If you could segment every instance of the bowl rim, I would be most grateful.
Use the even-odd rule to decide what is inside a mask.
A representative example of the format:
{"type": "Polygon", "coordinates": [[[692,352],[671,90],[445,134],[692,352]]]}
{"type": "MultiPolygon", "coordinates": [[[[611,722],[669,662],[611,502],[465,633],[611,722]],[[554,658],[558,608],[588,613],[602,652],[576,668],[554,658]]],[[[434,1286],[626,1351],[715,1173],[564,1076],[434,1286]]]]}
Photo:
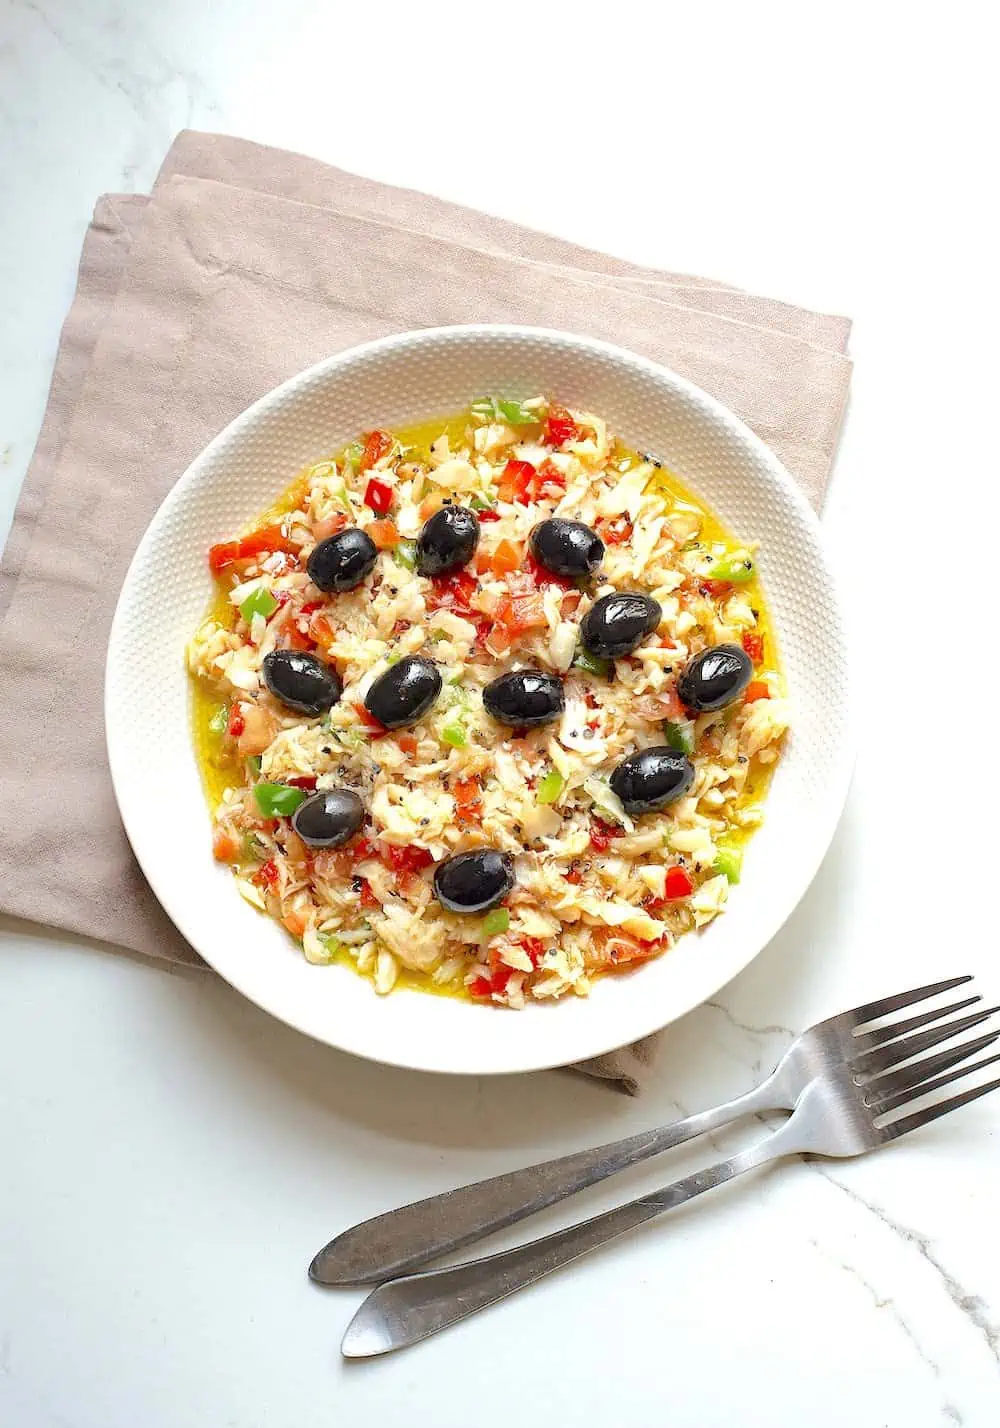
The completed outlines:
{"type": "MultiPolygon", "coordinates": [[[[404,330],[351,346],[309,365],[261,396],[223,427],[190,462],[151,516],[124,575],[110,628],[105,664],[104,701],[105,738],[113,789],[130,847],[150,888],[175,927],[213,970],[245,998],[272,1017],[317,1041],[383,1065],[429,1073],[464,1075],[511,1075],[556,1068],[606,1055],[655,1034],[705,1003],[750,966],[779,932],[804,897],[825,858],[842,815],[852,779],[856,755],[854,682],[841,582],[829,558],[818,515],[793,477],[766,443],[717,398],[671,368],[614,343],[566,330],[518,323],[470,323],[404,330]],[[725,966],[711,983],[664,1009],[656,998],[646,999],[651,1011],[625,1038],[601,1039],[599,1017],[590,1024],[591,1044],[569,1053],[517,1054],[517,1063],[501,1067],[491,1063],[457,1067],[405,1054],[394,1055],[391,1047],[372,1049],[338,1033],[336,1040],[271,1006],[249,980],[228,968],[223,972],[204,949],[185,903],[161,874],[161,865],[146,858],[141,836],[134,836],[125,784],[129,771],[116,749],[112,686],[121,628],[136,571],[147,557],[169,512],[197,482],[218,451],[306,383],[381,354],[438,339],[450,341],[494,336],[533,338],[588,352],[641,371],[706,407],[713,420],[753,452],[781,488],[784,500],[810,528],[823,562],[830,603],[837,616],[845,664],[841,718],[844,737],[824,792],[822,824],[813,821],[812,852],[801,868],[795,893],[788,899],[773,899],[754,948],[738,966],[725,966]]],[[[429,994],[402,988],[397,995],[424,997],[429,994]]],[[[470,1006],[478,1015],[497,1010],[470,1006]]],[[[542,1009],[545,1014],[558,1015],[558,1006],[542,1009]]]]}

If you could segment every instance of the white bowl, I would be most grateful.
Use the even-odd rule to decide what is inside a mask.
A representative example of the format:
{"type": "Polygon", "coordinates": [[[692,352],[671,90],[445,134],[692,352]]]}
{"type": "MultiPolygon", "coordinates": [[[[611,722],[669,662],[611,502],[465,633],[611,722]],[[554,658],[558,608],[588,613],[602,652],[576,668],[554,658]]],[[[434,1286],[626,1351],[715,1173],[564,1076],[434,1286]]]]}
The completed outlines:
{"type": "Polygon", "coordinates": [[[120,810],[135,853],[155,893],[183,935],[227,981],[262,1008],[321,1041],[382,1062],[436,1072],[488,1074],[528,1071],[588,1058],[649,1034],[691,1010],[749,964],[785,920],[812,879],[833,834],[845,797],[852,759],[844,630],[815,515],[790,477],[763,443],[717,401],[667,369],[599,341],[554,331],[510,326],[466,326],[412,332],[373,342],[321,362],[261,399],[213,440],[173,488],[148,528],[127,573],[111,632],[106,681],[106,722],[111,769],[120,810]],[[742,882],[732,890],[728,910],[703,933],[685,936],[670,953],[627,975],[599,980],[590,997],[507,1011],[401,989],[380,999],[369,982],[342,967],[310,966],[277,923],[254,912],[238,895],[230,873],[212,859],[209,820],[192,746],[184,649],[212,597],[206,549],[249,523],[302,467],[333,452],[366,428],[399,426],[462,409],[485,391],[524,397],[542,392],[601,414],[629,445],[658,454],[741,538],[761,540],[760,567],[793,703],[795,721],[766,805],[766,823],[748,848],[742,882]]]}

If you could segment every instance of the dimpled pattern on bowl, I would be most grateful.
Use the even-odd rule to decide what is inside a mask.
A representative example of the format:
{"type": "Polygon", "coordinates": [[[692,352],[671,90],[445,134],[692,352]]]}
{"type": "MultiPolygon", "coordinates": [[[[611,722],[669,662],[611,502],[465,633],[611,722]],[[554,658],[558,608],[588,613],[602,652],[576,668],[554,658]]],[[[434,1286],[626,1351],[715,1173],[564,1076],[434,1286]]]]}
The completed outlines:
{"type": "Polygon", "coordinates": [[[141,542],[124,583],[110,639],[106,685],[106,720],[111,769],[125,828],[152,887],[179,929],[221,975],[264,1009],[320,1040],[372,1059],[424,1070],[482,1074],[528,1070],[582,1060],[646,1035],[698,1005],[748,964],[788,916],[816,871],[842,810],[853,758],[844,628],[815,515],[780,463],[740,421],[706,394],[657,364],[591,339],[541,329],[484,326],[435,329],[398,335],[333,357],[289,381],[250,408],[211,443],[170,492],[141,542]],[[683,937],[674,950],[628,976],[599,980],[590,997],[512,1013],[404,990],[379,999],[368,982],[342,967],[312,967],[277,924],[255,913],[237,894],[230,874],[212,860],[209,823],[191,743],[184,648],[211,599],[206,548],[245,527],[297,472],[373,426],[393,427],[452,413],[490,391],[521,398],[542,393],[601,414],[629,445],[658,454],[743,539],[762,541],[760,566],[793,702],[793,727],[768,799],[766,823],[749,846],[742,883],[732,890],[729,910],[702,934],[683,937]]]}

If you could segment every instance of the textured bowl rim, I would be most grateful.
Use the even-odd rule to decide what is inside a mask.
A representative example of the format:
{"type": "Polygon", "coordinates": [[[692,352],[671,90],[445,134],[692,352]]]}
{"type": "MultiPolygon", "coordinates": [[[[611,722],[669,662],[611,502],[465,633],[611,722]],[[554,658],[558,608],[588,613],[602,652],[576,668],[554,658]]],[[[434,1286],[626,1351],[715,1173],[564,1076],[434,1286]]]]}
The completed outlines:
{"type": "MultiPolygon", "coordinates": [[[[717,398],[670,368],[623,347],[582,334],[532,325],[481,323],[406,330],[358,344],[312,364],[261,396],[215,435],[174,483],[150,520],[126,571],[111,624],[105,667],[105,733],[112,783],[122,820],[137,862],[158,901],[186,940],[223,979],[261,1010],[317,1041],[388,1066],[439,1074],[510,1075],[554,1068],[595,1058],[662,1030],[707,1001],[747,968],[773,939],[804,897],[827,853],[845,806],[855,762],[855,730],[853,686],[839,581],[831,567],[818,516],[797,483],[763,440],[717,398]],[[638,371],[688,397],[756,457],[782,491],[783,500],[810,529],[818,550],[846,665],[841,721],[844,737],[823,791],[821,816],[812,810],[811,857],[800,867],[795,888],[782,898],[770,898],[771,913],[738,965],[724,965],[693,994],[679,997],[668,1008],[649,997],[647,1015],[642,1018],[639,1000],[635,1026],[626,1035],[602,1033],[600,1015],[592,1016],[579,1046],[527,1055],[520,1048],[509,1065],[483,1064],[444,1065],[436,1058],[394,1053],[391,1046],[370,1047],[365,1036],[328,1035],[271,1006],[253,982],[228,968],[223,972],[208,952],[184,897],[156,861],[147,857],[141,829],[131,815],[128,782],[130,774],[127,756],[116,735],[117,715],[111,696],[123,625],[135,575],[157,539],[160,524],[211,464],[217,452],[307,383],[385,353],[435,341],[460,341],[492,336],[535,338],[611,360],[638,371]]],[[[471,1014],[499,1014],[470,1004],[471,1014]]],[[[559,1016],[559,1006],[542,1009],[545,1016],[559,1016]]],[[[425,993],[403,991],[395,994],[425,998],[425,993]]],[[[519,1022],[524,1014],[499,1013],[519,1022]]]]}

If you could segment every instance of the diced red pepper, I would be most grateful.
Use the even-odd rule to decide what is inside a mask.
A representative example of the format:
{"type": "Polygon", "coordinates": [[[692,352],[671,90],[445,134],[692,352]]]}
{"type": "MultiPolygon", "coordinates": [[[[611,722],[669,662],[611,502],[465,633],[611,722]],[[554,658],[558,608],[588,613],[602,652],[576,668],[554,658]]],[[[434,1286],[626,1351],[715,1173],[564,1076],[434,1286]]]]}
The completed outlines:
{"type": "Polygon", "coordinates": [[[393,439],[389,433],[381,430],[374,430],[365,435],[364,444],[359,464],[359,470],[363,472],[368,470],[377,464],[392,449],[393,439]]]}
{"type": "Polygon", "coordinates": [[[381,906],[380,902],[373,892],[367,879],[361,879],[360,904],[363,908],[371,909],[381,906]]]}
{"type": "Polygon", "coordinates": [[[522,936],[517,939],[518,943],[531,960],[533,970],[537,968],[544,954],[545,948],[543,940],[533,937],[522,936]]]}
{"type": "Polygon", "coordinates": [[[599,819],[595,818],[591,821],[590,838],[591,844],[595,851],[602,852],[606,851],[610,846],[612,839],[621,835],[621,831],[617,826],[606,823],[599,819]]]}
{"type": "Polygon", "coordinates": [[[674,865],[667,869],[665,881],[665,897],[667,901],[679,900],[688,897],[693,890],[693,883],[686,870],[678,865],[674,865]]]}
{"type": "Polygon", "coordinates": [[[763,681],[752,681],[748,686],[743,697],[743,703],[748,704],[761,699],[767,699],[771,698],[769,686],[763,681]]]}
{"type": "Polygon", "coordinates": [[[472,596],[478,589],[478,580],[467,570],[459,570],[431,578],[431,608],[452,608],[460,615],[470,614],[470,601],[472,596]]]}
{"type": "Polygon", "coordinates": [[[542,587],[552,585],[565,589],[574,588],[574,578],[557,574],[549,570],[538,562],[533,555],[529,553],[525,562],[526,569],[538,586],[542,587]]]}
{"type": "Polygon", "coordinates": [[[745,631],[742,637],[741,643],[745,652],[755,664],[760,664],[763,659],[764,646],[763,637],[755,631],[745,631]]]}
{"type": "Polygon", "coordinates": [[[551,460],[546,460],[539,469],[540,487],[540,494],[553,499],[559,499],[566,488],[566,475],[558,469],[551,460]]]}
{"type": "Polygon", "coordinates": [[[487,523],[501,520],[500,513],[491,508],[478,511],[477,515],[480,523],[487,523]]]}
{"type": "Polygon", "coordinates": [[[490,979],[483,976],[477,976],[469,985],[469,991],[472,996],[482,998],[490,998],[492,991],[490,979]]]}
{"type": "Polygon", "coordinates": [[[564,876],[566,881],[574,885],[579,885],[582,881],[583,875],[581,870],[575,867],[571,867],[564,876]]]}
{"type": "Polygon", "coordinates": [[[501,994],[505,992],[509,981],[515,970],[506,963],[501,960],[499,952],[491,948],[488,955],[490,971],[490,986],[492,992],[501,994]]]}
{"type": "Polygon", "coordinates": [[[240,737],[243,733],[245,729],[245,719],[240,708],[239,704],[235,703],[231,706],[227,728],[227,732],[229,736],[235,739],[240,737]]]}
{"type": "Polygon", "coordinates": [[[360,720],[365,727],[365,731],[373,738],[384,737],[389,731],[367,708],[362,701],[356,701],[354,706],[360,720]]]}
{"type": "Polygon", "coordinates": [[[295,553],[298,549],[283,533],[279,524],[252,532],[237,540],[213,545],[209,552],[209,565],[213,573],[218,573],[239,561],[250,559],[263,554],[272,554],[276,552],[295,553]]]}
{"type": "Polygon", "coordinates": [[[374,477],[368,481],[363,502],[378,515],[385,516],[391,509],[393,497],[393,491],[392,487],[374,477]]]}
{"type": "Polygon", "coordinates": [[[478,781],[474,778],[456,781],[453,787],[453,791],[456,802],[456,816],[459,823],[464,824],[470,824],[478,822],[482,813],[482,806],[480,798],[480,787],[478,781]]]}
{"type": "Polygon", "coordinates": [[[363,835],[351,843],[348,850],[354,861],[362,861],[375,855],[378,851],[377,845],[366,836],[363,835]]]}
{"type": "Polygon", "coordinates": [[[554,403],[549,408],[543,432],[543,439],[546,444],[559,447],[570,441],[577,440],[581,433],[576,421],[564,406],[554,403]]]}
{"type": "Polygon", "coordinates": [[[306,790],[315,790],[317,783],[317,776],[295,776],[286,778],[284,781],[290,785],[306,790]]]}
{"type": "Polygon", "coordinates": [[[253,875],[253,881],[262,883],[272,891],[276,888],[280,877],[280,873],[277,864],[272,860],[268,860],[259,867],[253,875]]]}
{"type": "Polygon", "coordinates": [[[434,860],[432,854],[426,849],[415,846],[400,847],[389,845],[383,850],[383,859],[393,872],[399,875],[416,873],[432,864],[434,860]]]}
{"type": "Polygon", "coordinates": [[[707,579],[701,582],[700,588],[703,593],[712,598],[726,598],[732,591],[733,587],[732,582],[711,579],[707,579]]]}
{"type": "Polygon", "coordinates": [[[600,518],[595,523],[595,530],[606,545],[615,545],[625,543],[632,538],[633,524],[628,515],[622,515],[615,518],[600,518]]]}
{"type": "Polygon", "coordinates": [[[397,742],[400,749],[406,755],[411,758],[416,755],[418,747],[418,742],[417,737],[411,734],[404,733],[397,736],[397,742]]]}
{"type": "Polygon", "coordinates": [[[498,484],[499,499],[509,502],[516,502],[527,505],[535,498],[538,476],[538,470],[527,461],[511,459],[506,464],[498,484]]]}

